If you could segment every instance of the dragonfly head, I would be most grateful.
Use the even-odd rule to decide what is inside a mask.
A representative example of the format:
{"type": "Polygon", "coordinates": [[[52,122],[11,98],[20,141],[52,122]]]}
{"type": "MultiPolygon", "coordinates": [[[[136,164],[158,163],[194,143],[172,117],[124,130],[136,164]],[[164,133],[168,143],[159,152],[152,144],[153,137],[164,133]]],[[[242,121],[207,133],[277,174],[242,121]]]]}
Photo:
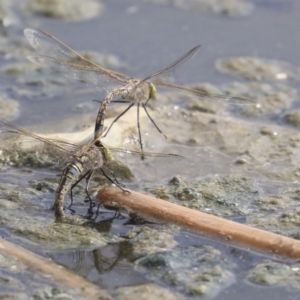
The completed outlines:
{"type": "Polygon", "coordinates": [[[98,148],[104,147],[104,146],[100,140],[101,139],[96,139],[94,143],[94,145],[98,148]]]}

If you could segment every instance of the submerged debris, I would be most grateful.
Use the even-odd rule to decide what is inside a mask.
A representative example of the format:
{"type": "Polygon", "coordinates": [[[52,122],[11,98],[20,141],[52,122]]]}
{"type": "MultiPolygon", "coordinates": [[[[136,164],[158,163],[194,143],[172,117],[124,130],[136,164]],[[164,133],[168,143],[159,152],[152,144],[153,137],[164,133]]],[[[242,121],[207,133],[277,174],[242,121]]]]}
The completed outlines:
{"type": "Polygon", "coordinates": [[[235,57],[233,58],[226,58],[217,60],[215,64],[216,68],[220,71],[229,74],[233,75],[237,75],[249,80],[254,80],[258,81],[265,80],[271,80],[282,81],[290,79],[300,81],[300,68],[293,65],[287,62],[283,61],[274,60],[251,57],[235,57]]]}
{"type": "Polygon", "coordinates": [[[177,243],[174,239],[174,225],[172,228],[173,230],[165,228],[160,228],[160,229],[145,226],[141,227],[137,227],[132,230],[131,231],[128,236],[132,245],[133,252],[136,257],[140,257],[151,254],[157,251],[162,251],[169,250],[175,247],[177,243]]]}
{"type": "Polygon", "coordinates": [[[222,92],[230,95],[234,95],[255,101],[253,104],[244,105],[239,107],[240,112],[246,116],[257,117],[267,115],[272,116],[270,115],[276,116],[284,110],[292,106],[292,105],[298,98],[298,93],[296,89],[288,86],[281,83],[276,83],[270,84],[258,82],[250,82],[246,83],[236,82],[231,83],[222,87],[222,92]]]}
{"type": "Polygon", "coordinates": [[[48,299],[59,300],[74,300],[79,298],[80,300],[80,296],[76,295],[69,294],[69,293],[62,289],[57,288],[47,287],[48,288],[43,288],[35,292],[32,298],[35,300],[44,300],[48,299]]]}
{"type": "Polygon", "coordinates": [[[211,13],[227,15],[232,16],[245,16],[249,15],[253,12],[254,8],[253,4],[245,1],[239,0],[191,0],[187,1],[181,0],[142,0],[145,2],[149,2],[157,4],[169,5],[173,5],[177,8],[189,11],[204,13],[211,13]]]}
{"type": "MultiPolygon", "coordinates": [[[[169,201],[194,209],[200,210],[212,214],[221,216],[242,215],[246,215],[255,210],[255,206],[253,206],[262,192],[253,179],[242,176],[234,175],[212,175],[193,183],[174,184],[175,178],[171,179],[169,186],[164,188],[165,194],[169,195],[169,201]]],[[[161,192],[161,187],[158,187],[158,196],[155,188],[150,191],[158,197],[161,192]]]]}
{"type": "Polygon", "coordinates": [[[120,300],[129,300],[133,299],[148,300],[155,300],[159,299],[170,300],[182,300],[184,299],[180,294],[172,292],[167,289],[155,284],[151,283],[147,284],[142,284],[137,286],[133,286],[121,287],[117,289],[118,294],[120,300]]]}
{"type": "Polygon", "coordinates": [[[77,21],[91,19],[97,17],[101,13],[102,9],[102,3],[98,1],[91,0],[87,0],[83,2],[79,0],[54,0],[50,1],[46,0],[30,0],[28,7],[28,10],[38,15],[41,15],[53,18],[69,20],[73,21],[77,21]]]}
{"type": "Polygon", "coordinates": [[[15,13],[13,7],[13,1],[11,0],[1,0],[0,5],[0,27],[2,27],[2,29],[9,26],[18,24],[19,23],[19,19],[15,13]]]}
{"type": "Polygon", "coordinates": [[[19,114],[19,103],[15,100],[9,98],[3,94],[1,95],[0,93],[0,117],[7,118],[7,119],[16,118],[19,114]]]}
{"type": "Polygon", "coordinates": [[[176,290],[185,294],[195,296],[206,294],[213,295],[232,282],[234,277],[231,270],[233,269],[234,265],[228,262],[221,252],[213,247],[204,245],[205,246],[193,246],[173,249],[172,251],[157,252],[137,261],[137,269],[147,277],[151,279],[173,287],[176,290]]]}
{"type": "Polygon", "coordinates": [[[285,121],[288,123],[297,127],[300,127],[300,110],[295,110],[291,112],[286,114],[284,117],[285,121]]]}
{"type": "Polygon", "coordinates": [[[248,279],[252,282],[262,285],[271,285],[288,286],[296,289],[300,289],[300,264],[298,263],[290,265],[282,263],[269,261],[268,262],[264,262],[257,265],[254,269],[249,272],[248,279]]]}

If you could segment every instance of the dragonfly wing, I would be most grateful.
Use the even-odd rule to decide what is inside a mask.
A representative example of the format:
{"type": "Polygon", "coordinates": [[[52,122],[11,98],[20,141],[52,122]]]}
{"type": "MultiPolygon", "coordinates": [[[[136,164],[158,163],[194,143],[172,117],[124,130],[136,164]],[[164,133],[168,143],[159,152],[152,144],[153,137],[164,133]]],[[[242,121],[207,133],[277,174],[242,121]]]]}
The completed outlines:
{"type": "Polygon", "coordinates": [[[125,85],[119,81],[107,76],[106,74],[101,72],[94,67],[84,67],[80,65],[75,63],[71,63],[56,59],[51,57],[43,56],[28,56],[29,60],[35,63],[46,67],[50,70],[59,72],[65,76],[66,78],[79,83],[87,87],[91,87],[99,90],[106,89],[110,89],[118,87],[125,85]]]}
{"type": "Polygon", "coordinates": [[[200,98],[204,98],[214,100],[218,100],[227,101],[228,103],[235,104],[244,105],[248,104],[252,104],[255,103],[251,100],[239,97],[234,97],[226,95],[219,95],[206,93],[202,91],[195,89],[178,85],[170,83],[164,82],[157,82],[155,85],[159,87],[167,88],[171,89],[176,90],[181,93],[193,96],[200,98]]]}
{"type": "MultiPolygon", "coordinates": [[[[41,57],[38,59],[34,59],[34,56],[28,58],[34,62],[48,67],[49,65],[43,60],[41,58],[44,57],[52,58],[52,61],[57,60],[57,71],[63,71],[64,76],[69,78],[70,77],[76,79],[73,75],[68,68],[62,69],[62,63],[65,67],[69,63],[73,68],[76,67],[76,71],[88,72],[91,71],[92,75],[84,77],[91,78],[92,81],[95,81],[95,78],[103,78],[100,80],[98,80],[98,84],[108,83],[109,82],[114,85],[123,85],[131,78],[123,74],[110,70],[104,68],[86,59],[82,56],[60,41],[51,35],[45,32],[39,30],[26,28],[24,31],[25,36],[33,48],[35,48],[39,55],[35,57],[41,57]],[[98,72],[98,76],[94,75],[98,72]],[[104,81],[104,76],[106,78],[104,81]]],[[[54,67],[54,64],[51,64],[50,67],[54,67]]]]}
{"type": "Polygon", "coordinates": [[[116,153],[128,155],[133,155],[149,157],[171,158],[180,159],[180,158],[184,158],[183,156],[176,154],[168,153],[150,152],[143,152],[136,150],[131,150],[119,148],[116,148],[105,146],[108,150],[114,153],[116,153]]]}
{"type": "Polygon", "coordinates": [[[62,140],[46,139],[29,132],[14,124],[0,117],[0,146],[2,159],[5,159],[16,162],[20,164],[18,160],[28,154],[34,154],[37,158],[37,164],[43,163],[61,166],[72,156],[72,152],[75,150],[77,146],[67,141],[62,140]]]}
{"type": "Polygon", "coordinates": [[[178,68],[182,66],[191,59],[198,53],[200,49],[200,44],[192,49],[175,61],[163,69],[152,74],[143,80],[144,81],[150,80],[154,83],[156,83],[156,81],[161,81],[163,78],[166,79],[172,75],[178,68]]]}
{"type": "Polygon", "coordinates": [[[58,59],[62,59],[76,62],[82,60],[82,65],[94,65],[86,59],[84,59],[77,53],[67,46],[65,45],[54,37],[47,33],[39,30],[28,28],[24,30],[24,34],[27,39],[31,45],[39,54],[43,55],[56,57],[58,59]]]}

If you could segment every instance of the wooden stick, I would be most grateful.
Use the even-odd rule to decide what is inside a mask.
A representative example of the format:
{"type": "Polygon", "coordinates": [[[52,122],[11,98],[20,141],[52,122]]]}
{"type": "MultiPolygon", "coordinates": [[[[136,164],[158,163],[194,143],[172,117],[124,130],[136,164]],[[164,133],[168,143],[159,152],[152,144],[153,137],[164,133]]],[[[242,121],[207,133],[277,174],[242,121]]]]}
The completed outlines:
{"type": "Polygon", "coordinates": [[[115,187],[110,187],[98,191],[98,198],[101,203],[108,202],[117,202],[124,206],[141,213],[150,216],[179,224],[198,232],[220,238],[227,241],[252,249],[276,254],[291,258],[300,258],[300,241],[252,227],[201,212],[177,205],[154,197],[130,190],[130,194],[126,193],[115,187]]]}
{"type": "Polygon", "coordinates": [[[0,249],[6,252],[19,260],[26,265],[26,266],[35,270],[48,279],[52,280],[61,286],[73,289],[81,295],[85,299],[100,300],[112,300],[113,298],[103,289],[89,282],[80,276],[75,274],[66,268],[62,266],[56,264],[32,252],[12,243],[7,241],[3,239],[0,239],[0,249]]]}

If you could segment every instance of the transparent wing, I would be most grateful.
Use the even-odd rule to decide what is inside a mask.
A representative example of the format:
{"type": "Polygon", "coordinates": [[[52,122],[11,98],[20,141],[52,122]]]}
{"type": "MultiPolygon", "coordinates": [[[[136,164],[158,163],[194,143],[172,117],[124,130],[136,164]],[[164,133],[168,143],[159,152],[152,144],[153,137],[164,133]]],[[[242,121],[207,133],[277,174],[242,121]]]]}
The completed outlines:
{"type": "Polygon", "coordinates": [[[221,95],[209,94],[199,90],[174,84],[168,82],[164,82],[162,79],[168,78],[171,74],[175,72],[178,68],[182,66],[191,59],[198,53],[200,49],[200,44],[189,51],[174,62],[169,65],[163,69],[150,75],[134,87],[133,91],[139,87],[146,81],[150,81],[159,87],[169,88],[174,89],[181,93],[188,94],[201,98],[207,98],[217,100],[221,100],[228,101],[228,103],[237,104],[247,104],[253,103],[253,101],[239,97],[233,97],[225,95],[221,95]]]}
{"type": "Polygon", "coordinates": [[[196,97],[203,98],[207,98],[213,100],[222,100],[232,104],[243,104],[241,105],[247,104],[251,104],[255,103],[251,100],[239,97],[234,97],[226,95],[219,95],[206,93],[202,91],[195,89],[178,85],[170,83],[162,82],[156,82],[155,86],[166,88],[174,89],[184,94],[189,94],[196,97]]]}
{"type": "Polygon", "coordinates": [[[131,150],[119,148],[116,148],[105,146],[108,150],[114,153],[124,154],[129,155],[133,155],[149,157],[156,157],[167,158],[184,159],[184,157],[180,155],[176,154],[168,153],[150,152],[141,151],[135,150],[131,150]]]}
{"type": "Polygon", "coordinates": [[[149,80],[150,80],[154,83],[156,83],[156,81],[160,81],[164,78],[165,79],[171,76],[178,68],[182,66],[196,55],[199,51],[201,46],[199,45],[192,49],[175,61],[163,69],[152,74],[143,80],[142,82],[149,80]]]}
{"type": "Polygon", "coordinates": [[[84,67],[81,65],[67,62],[50,57],[44,56],[28,56],[27,58],[34,63],[45,66],[48,69],[52,71],[57,71],[65,77],[81,84],[82,85],[99,90],[113,89],[114,88],[123,86],[124,84],[119,82],[103,73],[99,72],[99,70],[94,67],[84,67]]]}
{"type": "Polygon", "coordinates": [[[60,72],[67,78],[77,81],[84,81],[88,86],[92,85],[98,90],[104,87],[115,87],[124,85],[131,78],[120,73],[106,69],[88,60],[54,37],[47,33],[39,30],[26,28],[24,31],[25,36],[33,48],[35,48],[39,55],[33,56],[29,56],[28,59],[35,63],[60,72]]]}
{"type": "MultiPolygon", "coordinates": [[[[63,164],[72,156],[72,153],[78,146],[67,141],[52,139],[46,139],[29,132],[10,122],[0,117],[0,146],[2,159],[4,155],[10,160],[16,161],[29,154],[34,154],[37,158],[37,164],[44,163],[53,164],[59,166],[63,164]]],[[[36,165],[34,161],[32,165],[36,165]]]]}

